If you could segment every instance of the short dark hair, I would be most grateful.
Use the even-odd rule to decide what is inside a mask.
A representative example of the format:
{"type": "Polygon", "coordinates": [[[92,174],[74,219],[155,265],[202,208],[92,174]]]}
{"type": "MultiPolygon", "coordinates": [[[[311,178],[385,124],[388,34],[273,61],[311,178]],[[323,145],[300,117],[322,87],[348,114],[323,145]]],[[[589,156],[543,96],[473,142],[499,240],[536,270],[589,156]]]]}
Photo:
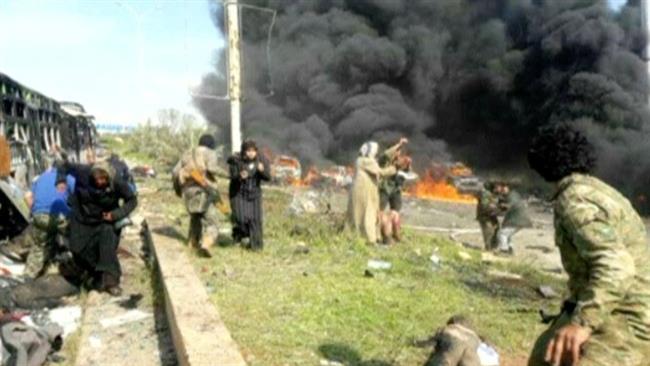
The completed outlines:
{"type": "Polygon", "coordinates": [[[565,123],[555,123],[539,129],[537,134],[533,139],[528,151],[528,160],[530,167],[538,173],[548,182],[556,182],[573,173],[579,173],[588,174],[592,172],[596,164],[595,149],[584,134],[575,128],[565,123]]]}
{"type": "Polygon", "coordinates": [[[215,139],[212,135],[208,134],[203,134],[199,139],[199,146],[203,146],[208,148],[211,149],[215,149],[216,147],[216,143],[215,139]]]}

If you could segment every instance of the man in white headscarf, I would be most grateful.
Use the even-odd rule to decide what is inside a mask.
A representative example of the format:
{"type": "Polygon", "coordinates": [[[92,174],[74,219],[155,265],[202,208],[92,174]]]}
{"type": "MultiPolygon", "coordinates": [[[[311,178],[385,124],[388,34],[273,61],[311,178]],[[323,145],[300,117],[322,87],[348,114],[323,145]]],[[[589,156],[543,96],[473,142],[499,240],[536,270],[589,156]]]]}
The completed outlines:
{"type": "Polygon", "coordinates": [[[378,226],[379,204],[380,205],[378,184],[380,177],[394,175],[396,172],[395,167],[391,165],[385,168],[380,167],[376,158],[377,156],[379,147],[377,143],[371,141],[363,144],[360,150],[360,154],[356,161],[355,170],[355,177],[350,192],[348,211],[348,222],[354,230],[362,233],[370,244],[377,244],[378,236],[378,226]]]}

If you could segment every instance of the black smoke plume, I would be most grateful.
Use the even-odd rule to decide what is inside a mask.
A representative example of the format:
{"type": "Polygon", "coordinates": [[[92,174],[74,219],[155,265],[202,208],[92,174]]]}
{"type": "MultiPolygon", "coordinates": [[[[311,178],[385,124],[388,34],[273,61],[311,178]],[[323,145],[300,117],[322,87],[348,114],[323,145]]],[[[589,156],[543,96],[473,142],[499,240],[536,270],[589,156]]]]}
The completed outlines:
{"type": "MultiPolygon", "coordinates": [[[[529,172],[524,159],[528,143],[539,126],[559,121],[572,123],[584,130],[599,150],[598,174],[638,203],[650,202],[650,113],[648,109],[648,79],[642,55],[646,40],[641,22],[640,1],[632,0],[618,12],[609,9],[605,0],[247,0],[243,3],[277,10],[278,16],[272,36],[270,64],[266,52],[267,33],[271,18],[268,13],[243,9],[244,69],[243,134],[262,140],[276,151],[297,155],[306,165],[330,162],[349,164],[361,143],[372,138],[386,145],[403,135],[411,138],[410,152],[420,161],[456,159],[466,161],[480,171],[529,172]]],[[[195,103],[209,121],[221,127],[223,141],[228,141],[229,110],[227,103],[196,98],[195,103]]],[[[225,65],[222,61],[202,82],[201,93],[219,95],[226,94],[225,65]]],[[[211,14],[218,28],[223,28],[223,15],[218,5],[211,14]]]]}

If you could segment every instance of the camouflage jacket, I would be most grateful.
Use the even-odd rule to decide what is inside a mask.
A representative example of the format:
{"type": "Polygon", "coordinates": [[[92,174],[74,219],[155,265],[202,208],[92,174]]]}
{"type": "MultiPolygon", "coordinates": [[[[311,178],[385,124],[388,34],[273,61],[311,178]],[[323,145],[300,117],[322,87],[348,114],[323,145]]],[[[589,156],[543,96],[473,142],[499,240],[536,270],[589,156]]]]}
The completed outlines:
{"type": "Polygon", "coordinates": [[[182,157],[173,170],[173,176],[177,177],[179,183],[182,187],[182,196],[189,213],[203,213],[207,211],[208,206],[219,200],[217,181],[217,177],[226,177],[225,171],[219,167],[216,152],[213,150],[202,146],[198,146],[185,152],[182,157]],[[207,185],[204,189],[191,175],[192,171],[196,171],[207,185]]]}
{"type": "Polygon", "coordinates": [[[650,250],[647,242],[645,225],[628,200],[613,188],[593,177],[579,174],[573,174],[559,182],[555,198],[554,217],[554,224],[556,232],[556,243],[560,250],[563,265],[569,276],[568,285],[571,297],[569,301],[577,303],[571,319],[574,323],[597,329],[610,317],[616,314],[625,316],[631,330],[637,338],[650,341],[650,250]]]}
{"type": "Polygon", "coordinates": [[[487,189],[483,189],[478,196],[477,213],[476,215],[478,220],[487,219],[496,219],[500,212],[499,201],[499,197],[495,194],[487,189]]]}

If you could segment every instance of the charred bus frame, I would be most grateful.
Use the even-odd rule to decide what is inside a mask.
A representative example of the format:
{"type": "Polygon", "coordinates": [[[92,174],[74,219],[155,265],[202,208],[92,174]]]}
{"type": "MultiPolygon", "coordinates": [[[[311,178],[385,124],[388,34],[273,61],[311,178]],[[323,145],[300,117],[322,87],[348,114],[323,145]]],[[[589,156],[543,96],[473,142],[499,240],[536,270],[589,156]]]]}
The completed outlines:
{"type": "Polygon", "coordinates": [[[12,157],[12,169],[18,182],[23,185],[29,185],[32,179],[44,169],[44,155],[56,145],[66,152],[71,159],[77,161],[85,162],[87,151],[93,149],[96,142],[96,132],[93,122],[93,117],[87,114],[80,104],[71,102],[59,102],[42,94],[22,85],[4,74],[0,73],[0,135],[4,135],[11,145],[12,157]]]}

